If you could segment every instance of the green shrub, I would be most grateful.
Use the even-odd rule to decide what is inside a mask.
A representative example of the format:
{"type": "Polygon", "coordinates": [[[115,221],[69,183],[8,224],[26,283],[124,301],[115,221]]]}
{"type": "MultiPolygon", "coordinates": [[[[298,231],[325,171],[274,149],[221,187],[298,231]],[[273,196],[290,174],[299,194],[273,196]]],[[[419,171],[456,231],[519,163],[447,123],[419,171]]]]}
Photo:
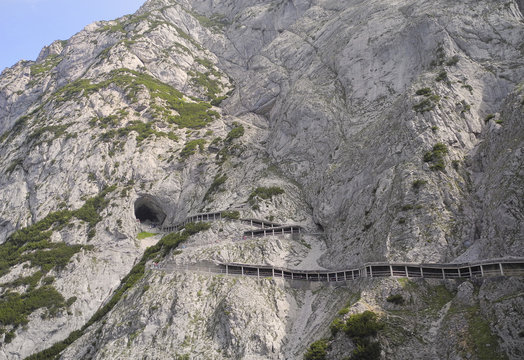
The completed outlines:
{"type": "Polygon", "coordinates": [[[376,360],[380,359],[380,344],[377,342],[370,342],[366,341],[359,344],[358,343],[356,349],[352,353],[349,359],[352,360],[376,360]]]}
{"type": "Polygon", "coordinates": [[[189,236],[197,233],[203,231],[208,230],[211,226],[211,224],[206,222],[198,222],[194,223],[189,223],[185,225],[184,230],[184,234],[189,236]]]}
{"type": "Polygon", "coordinates": [[[452,66],[456,65],[459,61],[459,56],[457,55],[455,55],[453,56],[447,60],[446,65],[448,66],[452,66]]]}
{"type": "Polygon", "coordinates": [[[68,298],[66,302],[66,306],[69,307],[76,302],[77,298],[76,296],[71,296],[73,297],[68,298]]]}
{"type": "Polygon", "coordinates": [[[426,180],[418,179],[416,180],[414,180],[412,184],[413,188],[417,190],[428,183],[426,180]]]}
{"type": "Polygon", "coordinates": [[[338,318],[335,318],[330,325],[330,330],[332,335],[334,336],[341,331],[345,330],[344,329],[345,323],[342,319],[338,318]]]}
{"type": "Polygon", "coordinates": [[[221,185],[225,183],[227,180],[227,175],[223,175],[217,174],[214,179],[212,183],[206,193],[204,197],[204,201],[211,199],[211,195],[218,191],[221,185]]]}
{"type": "Polygon", "coordinates": [[[441,81],[445,82],[449,82],[449,77],[448,79],[447,72],[445,70],[441,70],[443,71],[440,71],[435,80],[438,82],[442,82],[441,81]]]}
{"type": "Polygon", "coordinates": [[[467,84],[463,85],[462,86],[462,87],[467,89],[472,95],[473,92],[473,87],[471,85],[467,84]]]}
{"type": "Polygon", "coordinates": [[[435,104],[429,99],[427,98],[425,99],[424,99],[418,103],[414,105],[413,104],[413,109],[418,113],[423,113],[429,111],[430,111],[435,108],[435,104]]]}
{"type": "Polygon", "coordinates": [[[424,88],[419,89],[414,93],[417,95],[419,95],[428,96],[432,94],[432,90],[430,88],[426,87],[424,88]]]}
{"type": "Polygon", "coordinates": [[[449,152],[446,145],[442,143],[438,143],[433,146],[432,151],[426,152],[423,157],[423,162],[431,162],[430,169],[433,170],[438,170],[442,171],[445,170],[444,156],[449,152]]]}
{"type": "Polygon", "coordinates": [[[238,211],[223,211],[221,214],[223,218],[231,219],[234,220],[238,220],[240,217],[240,212],[238,211]]]}
{"type": "Polygon", "coordinates": [[[257,198],[265,200],[271,199],[274,196],[276,196],[284,193],[285,192],[282,188],[275,186],[271,186],[273,187],[258,187],[254,190],[251,193],[248,199],[251,203],[252,202],[257,198]]]}
{"type": "Polygon", "coordinates": [[[404,298],[399,294],[394,294],[396,295],[391,295],[386,298],[386,301],[389,302],[393,303],[397,305],[403,305],[404,303],[404,298]]]}
{"type": "Polygon", "coordinates": [[[380,330],[385,326],[377,320],[377,315],[370,311],[366,311],[359,314],[351,315],[347,320],[344,329],[345,333],[352,338],[356,339],[363,338],[370,336],[375,336],[378,330],[380,330]]]}
{"type": "Polygon", "coordinates": [[[239,138],[244,135],[245,130],[243,126],[241,125],[237,126],[235,126],[227,135],[225,139],[226,144],[227,143],[231,143],[230,142],[237,138],[239,138]]]}
{"type": "Polygon", "coordinates": [[[5,334],[4,341],[6,344],[11,343],[12,339],[16,338],[14,337],[16,336],[14,331],[10,331],[5,334]]]}
{"type": "Polygon", "coordinates": [[[188,158],[190,156],[196,153],[197,148],[198,146],[199,151],[203,151],[206,140],[202,139],[197,139],[199,140],[192,140],[186,143],[186,144],[180,153],[180,157],[184,160],[188,158]]]}
{"type": "Polygon", "coordinates": [[[486,123],[490,121],[492,119],[496,117],[494,114],[488,114],[485,119],[485,121],[486,123]]]}
{"type": "Polygon", "coordinates": [[[43,62],[39,64],[37,64],[30,66],[30,70],[31,76],[38,76],[43,75],[51,70],[57,66],[63,59],[63,58],[56,54],[51,54],[43,60],[43,62]]]}
{"type": "Polygon", "coordinates": [[[412,210],[415,207],[411,204],[406,204],[402,206],[401,210],[404,211],[412,210]]]}
{"type": "Polygon", "coordinates": [[[2,297],[0,301],[0,323],[3,325],[12,325],[16,327],[20,325],[25,325],[28,321],[28,316],[37,309],[46,308],[49,310],[56,309],[64,307],[64,299],[60,293],[52,286],[47,285],[27,292],[23,295],[16,293],[7,292],[2,297]]]}
{"type": "Polygon", "coordinates": [[[304,360],[324,360],[326,359],[327,351],[327,340],[323,339],[319,340],[312,343],[304,355],[304,360]]]}
{"type": "Polygon", "coordinates": [[[198,72],[192,73],[194,75],[191,79],[190,82],[193,84],[203,88],[206,90],[205,94],[209,99],[213,100],[218,99],[216,95],[222,91],[221,83],[217,80],[211,78],[212,72],[209,71],[204,73],[196,71],[198,72]]]}

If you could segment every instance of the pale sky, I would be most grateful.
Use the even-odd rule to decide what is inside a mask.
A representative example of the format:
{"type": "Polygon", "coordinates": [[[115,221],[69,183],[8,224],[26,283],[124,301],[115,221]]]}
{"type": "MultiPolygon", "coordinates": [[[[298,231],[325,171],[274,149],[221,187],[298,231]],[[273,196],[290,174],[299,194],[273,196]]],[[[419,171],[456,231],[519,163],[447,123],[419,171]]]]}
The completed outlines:
{"type": "Polygon", "coordinates": [[[42,48],[56,40],[66,40],[87,25],[98,20],[111,20],[127,14],[134,13],[147,0],[4,0],[0,0],[0,72],[6,67],[12,66],[19,60],[35,60],[42,48]]]}

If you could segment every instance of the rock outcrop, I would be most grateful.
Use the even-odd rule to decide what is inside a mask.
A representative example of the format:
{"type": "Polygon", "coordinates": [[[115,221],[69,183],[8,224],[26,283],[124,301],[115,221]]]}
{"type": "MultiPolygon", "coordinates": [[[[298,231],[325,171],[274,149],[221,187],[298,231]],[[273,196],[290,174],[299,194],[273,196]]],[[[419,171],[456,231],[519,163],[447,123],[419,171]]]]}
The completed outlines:
{"type": "MultiPolygon", "coordinates": [[[[58,41],[43,49],[36,62],[22,61],[0,75],[0,254],[8,254],[0,266],[1,301],[0,320],[4,335],[0,357],[20,360],[67,338],[73,331],[83,329],[62,348],[61,359],[186,358],[300,359],[310,343],[330,333],[329,326],[346,305],[350,314],[373,309],[386,323],[376,337],[384,358],[405,358],[417,352],[419,358],[480,358],[488,343],[509,359],[522,357],[522,279],[510,278],[494,282],[361,280],[352,287],[298,286],[274,279],[231,278],[188,272],[161,273],[141,266],[145,263],[223,261],[315,269],[339,269],[370,261],[453,262],[524,255],[523,157],[524,135],[524,24],[522,1],[466,1],[199,0],[150,0],[136,13],[113,21],[92,23],[67,41],[58,41]],[[284,224],[298,224],[315,235],[273,237],[240,241],[245,224],[223,220],[192,236],[176,250],[157,233],[156,223],[175,224],[198,212],[227,210],[248,218],[259,218],[284,224]],[[14,319],[10,311],[21,294],[31,299],[44,293],[59,300],[53,303],[42,301],[14,319]],[[409,304],[395,306],[383,299],[397,291],[409,304]],[[156,244],[160,250],[153,255],[145,249],[156,244]],[[490,342],[478,343],[481,334],[490,342]]],[[[331,337],[327,358],[350,356],[355,347],[342,332],[331,337]]]]}

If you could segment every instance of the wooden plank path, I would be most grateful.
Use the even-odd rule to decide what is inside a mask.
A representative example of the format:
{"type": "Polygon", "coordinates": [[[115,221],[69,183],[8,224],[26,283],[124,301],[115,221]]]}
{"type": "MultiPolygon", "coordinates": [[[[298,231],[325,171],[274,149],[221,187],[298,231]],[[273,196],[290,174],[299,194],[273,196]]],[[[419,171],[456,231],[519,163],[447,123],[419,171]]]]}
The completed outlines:
{"type": "MultiPolygon", "coordinates": [[[[190,271],[201,271],[219,274],[279,278],[283,279],[322,282],[339,282],[365,278],[398,277],[415,278],[451,279],[505,276],[524,276],[524,258],[503,258],[456,264],[452,263],[444,264],[435,263],[429,264],[401,263],[368,263],[354,268],[343,270],[304,270],[290,269],[261,265],[234,263],[213,263],[185,265],[167,264],[162,267],[155,265],[151,266],[151,269],[169,271],[183,270],[190,271]]],[[[284,225],[264,220],[239,218],[235,219],[225,215],[232,211],[218,211],[192,215],[179,224],[159,227],[161,231],[168,232],[179,231],[185,224],[196,222],[210,222],[225,219],[238,222],[258,228],[244,231],[243,238],[248,238],[292,234],[308,234],[300,225],[284,225]]]]}
{"type": "Polygon", "coordinates": [[[217,211],[219,212],[202,213],[193,215],[188,217],[182,222],[178,224],[162,226],[159,227],[160,231],[165,232],[175,232],[180,230],[184,226],[189,223],[198,222],[210,222],[224,220],[238,221],[243,224],[250,225],[250,226],[260,228],[256,230],[248,230],[244,232],[244,236],[255,237],[286,234],[304,233],[304,229],[298,225],[284,225],[264,220],[247,218],[233,219],[223,214],[229,211],[217,211]]]}
{"type": "Polygon", "coordinates": [[[236,276],[248,276],[260,278],[280,278],[288,280],[297,280],[319,282],[344,282],[364,278],[379,278],[390,277],[413,278],[450,279],[480,278],[506,276],[524,276],[524,258],[506,258],[502,259],[494,259],[468,263],[452,264],[425,264],[403,263],[367,263],[362,266],[346,270],[305,270],[289,269],[264,265],[234,263],[180,264],[167,264],[161,267],[152,265],[150,269],[165,271],[181,271],[204,272],[236,276]]]}

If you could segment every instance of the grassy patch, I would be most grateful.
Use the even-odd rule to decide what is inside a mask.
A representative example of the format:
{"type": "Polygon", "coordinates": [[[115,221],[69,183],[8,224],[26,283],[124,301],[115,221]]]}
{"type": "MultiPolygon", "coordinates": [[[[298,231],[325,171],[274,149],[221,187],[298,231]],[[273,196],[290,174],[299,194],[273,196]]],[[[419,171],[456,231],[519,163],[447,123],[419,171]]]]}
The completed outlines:
{"type": "Polygon", "coordinates": [[[210,29],[214,32],[218,32],[223,30],[224,26],[226,26],[230,24],[225,16],[221,14],[216,13],[208,17],[199,14],[193,11],[189,11],[190,14],[197,19],[202,26],[210,29]]]}
{"type": "Polygon", "coordinates": [[[489,323],[481,314],[478,306],[474,306],[467,309],[465,314],[468,324],[469,334],[470,340],[474,347],[475,353],[479,360],[503,359],[507,359],[507,356],[499,350],[498,337],[492,333],[489,323]]]}
{"type": "Polygon", "coordinates": [[[139,232],[137,236],[138,240],[140,240],[151,237],[157,235],[156,233],[144,232],[139,232]]]}
{"type": "Polygon", "coordinates": [[[448,152],[447,146],[442,143],[438,143],[433,146],[431,151],[425,153],[423,157],[423,161],[426,162],[431,163],[430,168],[432,170],[437,170],[444,171],[445,169],[444,157],[448,152]]]}
{"type": "Polygon", "coordinates": [[[186,143],[186,144],[182,150],[181,149],[180,156],[182,160],[184,160],[188,158],[190,156],[196,153],[197,149],[201,152],[204,150],[204,146],[207,140],[203,139],[198,139],[196,140],[192,140],[186,143]]]}
{"type": "Polygon", "coordinates": [[[244,135],[245,131],[244,127],[241,125],[237,125],[228,133],[224,141],[227,143],[231,143],[233,140],[241,137],[244,135]]]}
{"type": "Polygon", "coordinates": [[[209,71],[204,73],[198,71],[191,74],[193,75],[190,81],[192,84],[205,89],[205,96],[212,100],[217,99],[217,94],[222,91],[222,87],[220,82],[216,79],[211,79],[212,72],[209,71]]]}
{"type": "Polygon", "coordinates": [[[124,90],[129,101],[132,103],[138,102],[138,94],[142,91],[147,90],[153,102],[157,106],[163,106],[167,112],[176,111],[177,115],[173,115],[167,116],[167,121],[177,124],[181,127],[201,128],[220,116],[217,112],[210,110],[211,106],[208,102],[190,102],[184,99],[184,95],[179,91],[168,85],[147,74],[128,69],[118,69],[112,71],[107,79],[98,83],[92,84],[90,79],[80,79],[63,87],[54,94],[53,99],[58,102],[64,102],[80,96],[87,96],[107,87],[114,85],[124,90]]]}
{"type": "Polygon", "coordinates": [[[49,145],[56,139],[60,137],[66,133],[66,129],[70,127],[73,124],[67,124],[63,125],[53,125],[49,126],[39,127],[28,136],[27,139],[28,142],[36,141],[36,144],[39,144],[46,140],[49,145]],[[43,141],[42,138],[45,133],[50,133],[51,137],[43,141]]]}
{"type": "Polygon", "coordinates": [[[46,285],[37,289],[31,290],[22,295],[14,292],[7,292],[2,295],[0,302],[0,323],[3,325],[12,325],[16,327],[18,326],[27,324],[29,315],[36,310],[42,308],[46,308],[50,313],[55,314],[60,309],[65,307],[65,301],[62,295],[52,286],[46,285]]]}
{"type": "Polygon", "coordinates": [[[33,65],[30,68],[31,77],[32,76],[39,76],[43,75],[47,73],[58,65],[63,59],[63,58],[56,54],[52,54],[47,57],[42,63],[33,65]]]}
{"type": "Polygon", "coordinates": [[[223,175],[217,174],[214,179],[212,183],[206,193],[204,197],[204,201],[211,199],[211,196],[218,191],[219,191],[221,185],[225,183],[227,180],[227,175],[223,175]]]}

